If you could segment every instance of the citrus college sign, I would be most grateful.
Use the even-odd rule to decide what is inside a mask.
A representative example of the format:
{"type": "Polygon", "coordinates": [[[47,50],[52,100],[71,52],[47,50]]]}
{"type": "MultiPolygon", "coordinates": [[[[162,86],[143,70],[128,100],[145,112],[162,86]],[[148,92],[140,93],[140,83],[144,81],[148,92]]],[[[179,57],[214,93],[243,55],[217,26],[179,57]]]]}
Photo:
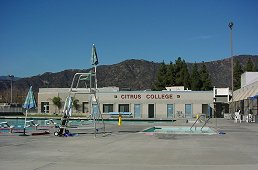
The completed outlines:
{"type": "Polygon", "coordinates": [[[171,94],[121,94],[120,97],[120,99],[131,99],[135,100],[140,99],[157,99],[164,100],[173,99],[173,95],[171,94]]]}

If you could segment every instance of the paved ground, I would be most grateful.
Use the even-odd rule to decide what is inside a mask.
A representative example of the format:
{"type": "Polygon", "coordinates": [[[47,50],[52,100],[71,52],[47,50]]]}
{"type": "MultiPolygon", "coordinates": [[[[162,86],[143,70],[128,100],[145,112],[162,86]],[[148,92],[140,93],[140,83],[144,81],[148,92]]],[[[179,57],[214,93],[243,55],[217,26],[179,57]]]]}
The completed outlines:
{"type": "Polygon", "coordinates": [[[147,124],[128,124],[124,123],[122,127],[118,127],[114,124],[107,124],[107,133],[104,137],[99,133],[95,139],[93,134],[86,133],[73,137],[56,137],[52,134],[45,136],[29,136],[25,137],[14,135],[6,136],[0,133],[0,169],[7,169],[14,170],[18,169],[35,170],[50,170],[54,169],[71,170],[81,169],[100,170],[130,170],[134,169],[163,170],[180,169],[184,170],[197,169],[221,170],[228,169],[236,170],[241,169],[258,169],[258,123],[247,124],[247,123],[236,124],[231,120],[222,119],[217,121],[213,120],[208,126],[216,127],[227,134],[221,135],[180,135],[173,137],[167,136],[163,138],[138,132],[145,128],[157,125],[153,123],[147,124]]]}

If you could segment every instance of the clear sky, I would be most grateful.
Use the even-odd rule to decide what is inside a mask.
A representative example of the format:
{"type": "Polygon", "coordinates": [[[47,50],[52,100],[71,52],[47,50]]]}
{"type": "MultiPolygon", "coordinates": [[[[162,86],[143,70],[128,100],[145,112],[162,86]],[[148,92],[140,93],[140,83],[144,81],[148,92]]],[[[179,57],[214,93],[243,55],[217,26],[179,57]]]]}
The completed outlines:
{"type": "Polygon", "coordinates": [[[0,0],[0,76],[12,74],[18,77],[28,77],[49,72],[58,72],[67,69],[86,69],[91,67],[90,60],[92,43],[96,45],[100,65],[106,65],[115,64],[128,59],[142,59],[157,62],[174,62],[179,56],[187,62],[195,62],[219,60],[230,57],[230,31],[228,25],[229,21],[234,21],[233,34],[233,55],[247,54],[258,55],[258,0],[252,0],[0,0]]]}

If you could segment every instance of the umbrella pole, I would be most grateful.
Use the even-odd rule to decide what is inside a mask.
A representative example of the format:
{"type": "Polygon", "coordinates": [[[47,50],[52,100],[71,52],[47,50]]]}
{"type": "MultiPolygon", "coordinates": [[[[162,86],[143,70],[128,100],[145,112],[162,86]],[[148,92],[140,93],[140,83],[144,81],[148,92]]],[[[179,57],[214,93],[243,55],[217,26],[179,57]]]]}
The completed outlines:
{"type": "Polygon", "coordinates": [[[26,126],[26,122],[28,109],[26,109],[25,119],[24,126],[24,134],[25,136],[26,126]]]}
{"type": "Polygon", "coordinates": [[[98,66],[94,65],[95,73],[95,86],[97,90],[97,67],[98,66]]]}
{"type": "Polygon", "coordinates": [[[25,118],[24,125],[23,134],[20,136],[28,136],[26,133],[26,121],[27,117],[28,109],[26,109],[25,118]]]}

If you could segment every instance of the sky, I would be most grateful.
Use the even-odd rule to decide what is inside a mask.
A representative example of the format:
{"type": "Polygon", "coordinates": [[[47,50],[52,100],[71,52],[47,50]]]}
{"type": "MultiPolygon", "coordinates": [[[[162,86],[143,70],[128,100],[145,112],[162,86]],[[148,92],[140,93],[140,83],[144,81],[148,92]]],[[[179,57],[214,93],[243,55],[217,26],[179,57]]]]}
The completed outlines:
{"type": "Polygon", "coordinates": [[[18,77],[29,77],[43,74],[47,72],[58,72],[69,69],[87,69],[92,67],[90,61],[92,44],[95,44],[98,53],[99,65],[107,65],[116,64],[125,60],[134,59],[141,59],[156,62],[174,62],[179,56],[187,62],[206,62],[230,58],[230,31],[228,24],[231,20],[234,24],[232,33],[233,55],[251,54],[249,55],[258,55],[258,0],[252,0],[0,0],[0,76],[11,75],[18,77]]]}

